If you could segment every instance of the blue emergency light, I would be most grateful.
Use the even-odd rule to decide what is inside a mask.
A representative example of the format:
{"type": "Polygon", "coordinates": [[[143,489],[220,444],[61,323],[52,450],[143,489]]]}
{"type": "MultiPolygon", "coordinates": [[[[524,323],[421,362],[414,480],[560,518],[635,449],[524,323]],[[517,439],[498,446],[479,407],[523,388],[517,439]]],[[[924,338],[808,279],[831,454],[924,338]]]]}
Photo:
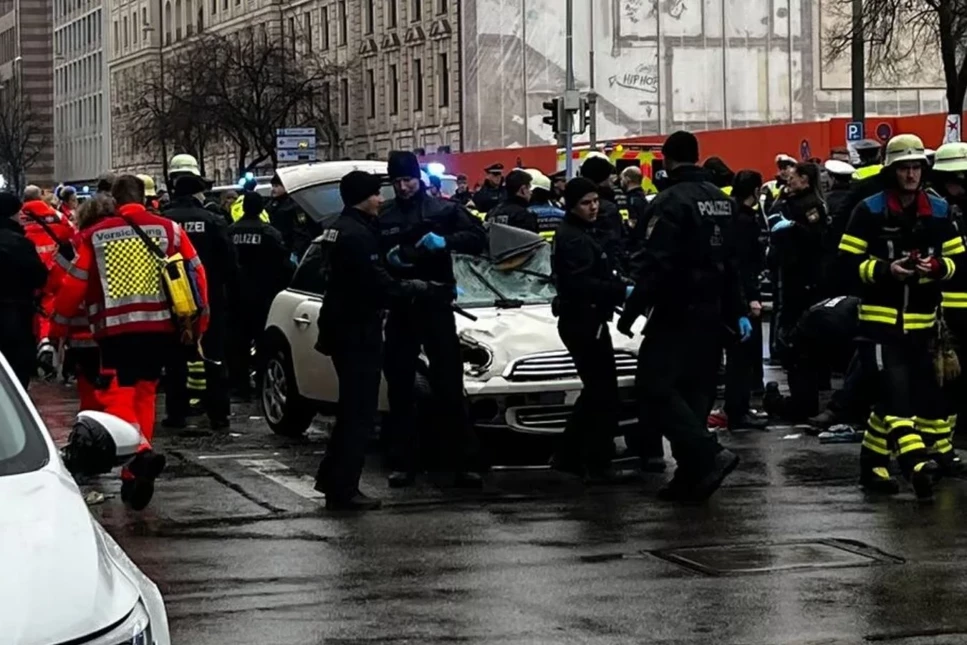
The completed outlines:
{"type": "Polygon", "coordinates": [[[442,176],[446,171],[444,164],[437,162],[431,162],[426,165],[426,170],[429,175],[442,176]]]}

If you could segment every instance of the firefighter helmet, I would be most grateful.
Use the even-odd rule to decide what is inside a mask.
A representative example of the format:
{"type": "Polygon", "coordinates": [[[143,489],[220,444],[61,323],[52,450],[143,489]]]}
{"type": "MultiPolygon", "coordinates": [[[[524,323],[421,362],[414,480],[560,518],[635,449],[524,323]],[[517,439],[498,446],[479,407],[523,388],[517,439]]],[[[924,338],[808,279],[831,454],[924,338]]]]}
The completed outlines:
{"type": "Polygon", "coordinates": [[[940,172],[962,172],[967,171],[967,143],[963,142],[953,142],[944,144],[938,148],[935,155],[934,170],[940,172]]]}
{"type": "Polygon", "coordinates": [[[898,163],[907,162],[919,162],[925,164],[929,163],[924,145],[922,141],[918,136],[911,134],[902,134],[894,137],[887,143],[884,161],[884,166],[891,166],[898,163]]]}
{"type": "Polygon", "coordinates": [[[184,174],[189,174],[201,177],[200,167],[196,158],[188,154],[178,154],[173,157],[169,164],[169,175],[184,174]]]}

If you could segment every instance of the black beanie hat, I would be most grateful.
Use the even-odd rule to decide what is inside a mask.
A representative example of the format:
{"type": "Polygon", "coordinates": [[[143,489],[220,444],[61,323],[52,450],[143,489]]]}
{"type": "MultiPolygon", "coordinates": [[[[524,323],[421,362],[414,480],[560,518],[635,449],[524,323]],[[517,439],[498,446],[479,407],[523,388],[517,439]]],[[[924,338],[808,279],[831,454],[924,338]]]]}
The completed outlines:
{"type": "Polygon", "coordinates": [[[608,180],[615,171],[615,168],[610,161],[601,157],[595,156],[585,160],[581,166],[580,171],[580,176],[586,178],[595,184],[600,184],[608,180]]]}
{"type": "Polygon", "coordinates": [[[391,180],[403,178],[421,178],[421,171],[418,159],[414,153],[409,151],[393,151],[389,153],[388,162],[388,174],[391,180]]]}
{"type": "Polygon", "coordinates": [[[597,193],[598,189],[597,185],[587,178],[583,177],[576,177],[567,182],[564,193],[566,210],[570,211],[587,195],[591,193],[597,193]]]}
{"type": "Polygon", "coordinates": [[[259,217],[264,209],[264,200],[262,196],[256,192],[245,192],[243,199],[243,215],[251,217],[259,217]]]}
{"type": "Polygon", "coordinates": [[[380,194],[381,183],[377,175],[362,171],[356,170],[349,173],[342,178],[339,185],[339,192],[345,206],[350,207],[355,206],[365,201],[372,196],[380,194]]]}
{"type": "Polygon", "coordinates": [[[23,205],[20,199],[12,193],[8,192],[0,192],[0,217],[5,218],[11,218],[16,215],[21,211],[23,205]]]}
{"type": "Polygon", "coordinates": [[[677,131],[668,136],[661,149],[663,157],[679,163],[694,164],[698,164],[699,154],[699,148],[697,138],[692,133],[684,131],[677,131]]]}

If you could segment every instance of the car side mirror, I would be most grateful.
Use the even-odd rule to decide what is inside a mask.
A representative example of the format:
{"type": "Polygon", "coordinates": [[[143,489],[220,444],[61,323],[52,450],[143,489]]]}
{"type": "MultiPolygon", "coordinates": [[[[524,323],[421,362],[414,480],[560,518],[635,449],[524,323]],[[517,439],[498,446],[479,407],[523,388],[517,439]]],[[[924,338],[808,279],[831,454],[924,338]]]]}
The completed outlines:
{"type": "Polygon", "coordinates": [[[91,411],[81,411],[76,418],[67,443],[62,450],[63,463],[71,473],[77,475],[95,475],[108,472],[115,467],[129,461],[137,452],[143,440],[141,433],[138,428],[114,415],[103,412],[91,411]]]}

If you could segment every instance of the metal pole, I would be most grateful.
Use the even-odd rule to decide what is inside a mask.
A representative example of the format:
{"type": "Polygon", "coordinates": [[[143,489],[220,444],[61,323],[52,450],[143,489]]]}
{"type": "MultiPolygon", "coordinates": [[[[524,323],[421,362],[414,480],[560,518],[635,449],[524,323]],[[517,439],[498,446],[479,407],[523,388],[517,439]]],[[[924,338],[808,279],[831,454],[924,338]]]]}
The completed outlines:
{"type": "Polygon", "coordinates": [[[522,75],[523,114],[525,146],[530,146],[530,128],[528,124],[528,80],[527,57],[527,0],[522,0],[522,31],[521,38],[522,44],[521,48],[522,52],[521,56],[522,60],[522,75]]]}
{"type": "MultiPolygon", "coordinates": [[[[567,0],[566,5],[566,85],[565,92],[566,96],[575,90],[575,85],[573,65],[573,0],[567,0]]],[[[572,121],[574,112],[568,111],[564,126],[565,150],[565,169],[567,180],[573,179],[573,128],[572,121]]]]}
{"type": "Polygon", "coordinates": [[[590,16],[589,21],[589,88],[587,96],[589,113],[589,142],[592,149],[596,148],[597,138],[597,120],[596,105],[597,95],[595,89],[595,41],[594,18],[594,0],[589,3],[590,16]]]}
{"type": "Polygon", "coordinates": [[[865,120],[865,60],[863,14],[863,0],[852,0],[851,60],[852,82],[852,120],[861,122],[865,120]]]}

